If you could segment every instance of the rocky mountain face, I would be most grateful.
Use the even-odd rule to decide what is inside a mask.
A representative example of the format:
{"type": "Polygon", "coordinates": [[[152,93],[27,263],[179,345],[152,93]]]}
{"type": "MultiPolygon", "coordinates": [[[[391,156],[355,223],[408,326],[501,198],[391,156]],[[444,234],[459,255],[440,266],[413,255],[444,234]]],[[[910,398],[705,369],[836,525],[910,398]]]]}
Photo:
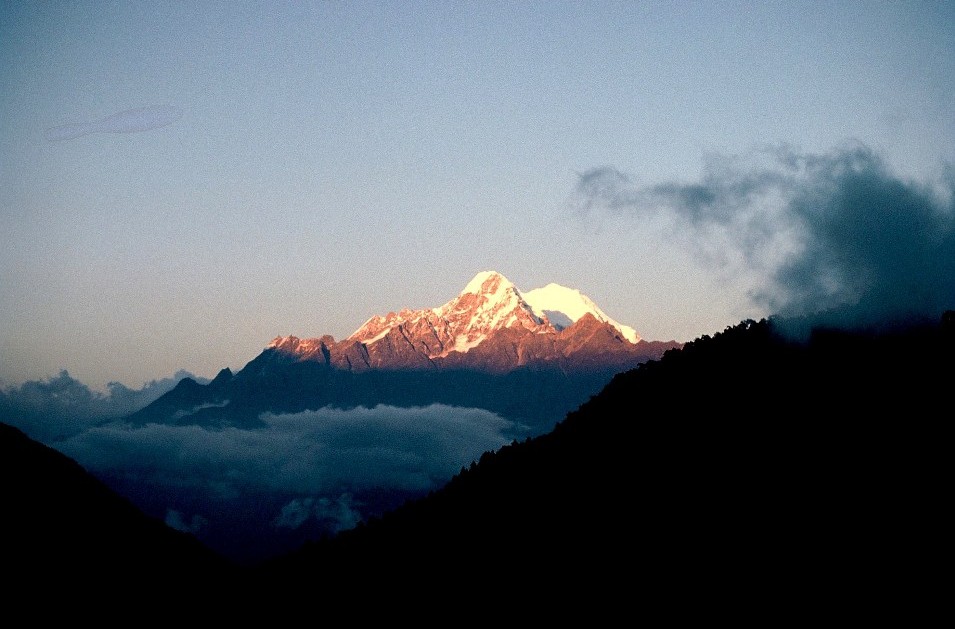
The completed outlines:
{"type": "Polygon", "coordinates": [[[605,315],[590,299],[576,291],[554,284],[530,292],[538,297],[533,306],[508,279],[496,272],[478,273],[460,294],[440,307],[416,310],[406,309],[372,317],[344,341],[336,342],[330,335],[306,340],[292,336],[275,338],[267,348],[297,360],[318,360],[336,368],[357,371],[370,369],[473,368],[494,373],[504,373],[522,367],[549,366],[568,372],[630,367],[660,355],[679,344],[643,341],[630,327],[622,326],[605,315]]]}
{"type": "Polygon", "coordinates": [[[288,413],[332,405],[344,408],[385,404],[406,407],[437,403],[484,408],[521,423],[535,433],[548,429],[568,412],[594,394],[616,374],[663,355],[667,350],[680,347],[678,342],[652,342],[641,339],[634,330],[609,318],[594,302],[577,291],[553,284],[532,292],[532,303],[505,276],[491,271],[479,273],[457,296],[439,307],[400,311],[372,317],[341,342],[328,335],[313,338],[277,337],[236,375],[225,369],[207,386],[184,379],[176,389],[127,419],[135,423],[160,423],[255,426],[263,412],[288,413]]]}
{"type": "Polygon", "coordinates": [[[546,317],[538,317],[514,285],[502,275],[492,272],[485,272],[477,275],[458,296],[437,309],[409,310],[371,318],[347,339],[371,347],[390,336],[393,340],[406,339],[418,353],[429,358],[443,357],[453,352],[466,352],[486,340],[496,331],[507,328],[516,328],[536,334],[557,332],[555,328],[546,317]]]}

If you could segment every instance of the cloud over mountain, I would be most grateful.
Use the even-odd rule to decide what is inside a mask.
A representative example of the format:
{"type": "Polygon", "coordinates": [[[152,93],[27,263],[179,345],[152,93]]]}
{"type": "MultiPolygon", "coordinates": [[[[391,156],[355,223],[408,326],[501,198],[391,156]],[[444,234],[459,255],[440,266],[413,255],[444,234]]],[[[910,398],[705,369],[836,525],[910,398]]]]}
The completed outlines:
{"type": "Polygon", "coordinates": [[[342,410],[329,408],[292,414],[262,416],[267,427],[252,429],[149,424],[137,427],[119,422],[95,427],[53,445],[98,476],[153,494],[152,499],[167,495],[174,503],[153,506],[176,528],[194,531],[201,537],[207,531],[223,539],[221,515],[226,511],[259,521],[243,523],[261,532],[268,529],[298,529],[307,521],[328,532],[351,528],[375,506],[361,502],[362,493],[422,494],[437,487],[486,451],[492,451],[511,441],[506,433],[514,424],[484,409],[450,407],[438,404],[409,409],[386,406],[342,410]]]}
{"type": "Polygon", "coordinates": [[[786,146],[757,150],[741,156],[710,156],[698,183],[671,182],[637,185],[629,175],[607,166],[580,174],[574,198],[576,209],[585,215],[598,210],[643,215],[662,213],[674,220],[676,230],[692,238],[693,246],[715,258],[726,258],[726,248],[732,248],[744,269],[758,273],[764,280],[751,294],[754,303],[783,316],[811,315],[824,310],[848,307],[851,323],[870,325],[916,317],[936,318],[940,312],[955,305],[955,178],[950,167],[938,182],[907,181],[893,173],[879,153],[864,145],[853,142],[823,154],[803,153],[786,146]]]}
{"type": "Polygon", "coordinates": [[[530,292],[532,304],[501,274],[485,270],[444,306],[371,317],[350,339],[279,337],[236,374],[227,368],[205,384],[183,377],[175,386],[154,382],[136,392],[114,382],[106,395],[94,392],[64,371],[58,377],[9,389],[0,398],[0,408],[23,411],[16,424],[75,460],[143,510],[178,530],[192,532],[218,551],[240,560],[285,551],[308,539],[354,527],[356,523],[440,487],[463,467],[517,438],[546,431],[620,371],[657,357],[679,343],[641,340],[632,328],[615,322],[581,292],[555,284],[530,292]]]}
{"type": "Polygon", "coordinates": [[[188,376],[202,382],[208,382],[181,369],[172,376],[147,382],[139,389],[132,389],[118,382],[107,383],[107,393],[95,391],[85,384],[75,379],[65,369],[44,380],[32,380],[0,390],[0,419],[19,428],[33,438],[47,443],[74,435],[108,419],[127,415],[143,407],[174,388],[179,381],[188,376]]]}
{"type": "Polygon", "coordinates": [[[153,424],[137,427],[119,423],[96,427],[58,443],[57,448],[94,470],[123,469],[149,475],[167,485],[193,482],[228,493],[243,488],[318,494],[345,486],[358,489],[381,486],[411,490],[428,490],[489,449],[496,449],[510,440],[503,435],[512,423],[484,409],[456,408],[437,404],[423,408],[402,408],[383,406],[345,410],[328,408],[289,415],[264,415],[266,429],[208,429],[197,426],[176,426],[153,424]]]}

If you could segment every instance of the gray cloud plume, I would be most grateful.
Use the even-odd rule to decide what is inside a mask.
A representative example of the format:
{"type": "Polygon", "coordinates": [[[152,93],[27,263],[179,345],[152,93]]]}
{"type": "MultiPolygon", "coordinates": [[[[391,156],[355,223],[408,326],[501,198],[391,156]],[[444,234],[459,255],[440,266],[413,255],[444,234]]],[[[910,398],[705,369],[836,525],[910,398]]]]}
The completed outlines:
{"type": "Polygon", "coordinates": [[[829,313],[826,323],[834,325],[884,325],[920,318],[937,319],[943,310],[955,307],[955,175],[950,167],[941,181],[930,184],[904,180],[893,174],[879,155],[865,145],[851,144],[824,154],[804,154],[787,147],[775,147],[736,157],[710,156],[699,182],[637,185],[627,175],[607,166],[580,174],[573,202],[583,215],[598,211],[639,214],[664,213],[703,250],[717,254],[733,247],[747,269],[761,275],[764,284],[751,294],[755,304],[784,317],[829,313]]]}
{"type": "Polygon", "coordinates": [[[121,111],[96,121],[67,124],[48,129],[44,134],[49,141],[63,141],[98,133],[137,133],[166,126],[180,119],[183,113],[178,107],[161,105],[149,106],[121,111]]]}

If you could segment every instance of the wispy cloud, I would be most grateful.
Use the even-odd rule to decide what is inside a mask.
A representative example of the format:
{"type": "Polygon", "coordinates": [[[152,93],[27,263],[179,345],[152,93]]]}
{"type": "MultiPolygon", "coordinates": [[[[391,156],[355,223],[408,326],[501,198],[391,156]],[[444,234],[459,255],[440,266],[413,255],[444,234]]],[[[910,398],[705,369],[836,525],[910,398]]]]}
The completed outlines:
{"type": "Polygon", "coordinates": [[[825,154],[802,153],[786,146],[767,148],[739,156],[709,156],[699,181],[636,185],[631,177],[609,166],[581,173],[573,200],[578,213],[609,212],[643,215],[663,213],[676,221],[677,228],[692,238],[696,247],[720,257],[728,247],[735,249],[746,268],[761,275],[764,283],[752,293],[753,303],[782,316],[811,315],[840,308],[847,316],[840,322],[869,325],[901,321],[914,317],[937,318],[944,309],[955,307],[955,179],[950,168],[938,182],[907,181],[893,174],[878,153],[861,144],[849,144],[825,154]]]}
{"type": "Polygon", "coordinates": [[[190,519],[181,512],[176,510],[171,509],[167,511],[165,521],[166,525],[177,530],[197,535],[201,532],[204,527],[208,524],[208,520],[198,515],[193,515],[190,519]]]}
{"type": "Polygon", "coordinates": [[[44,136],[50,141],[60,141],[69,140],[91,134],[105,133],[124,134],[142,132],[166,126],[182,118],[182,112],[178,107],[163,105],[153,105],[119,112],[98,120],[61,125],[47,129],[44,136]]]}
{"type": "Polygon", "coordinates": [[[346,492],[333,499],[328,497],[315,498],[315,497],[296,498],[284,505],[272,524],[277,528],[297,529],[310,520],[314,519],[320,522],[324,530],[334,533],[355,527],[363,518],[355,503],[352,494],[346,492]]]}

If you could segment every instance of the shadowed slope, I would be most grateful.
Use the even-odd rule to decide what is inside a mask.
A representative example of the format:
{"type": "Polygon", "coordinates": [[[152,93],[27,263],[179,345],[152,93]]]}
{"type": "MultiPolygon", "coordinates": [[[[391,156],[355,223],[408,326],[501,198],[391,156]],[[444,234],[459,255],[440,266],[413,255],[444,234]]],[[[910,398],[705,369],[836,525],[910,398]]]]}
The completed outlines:
{"type": "MultiPolygon", "coordinates": [[[[170,528],[160,521],[146,516],[129,502],[114,493],[75,462],[62,454],[29,438],[16,428],[0,422],[0,495],[3,499],[2,533],[2,564],[7,577],[6,592],[42,599],[52,597],[59,602],[81,600],[92,606],[103,604],[97,597],[122,595],[127,601],[145,599],[159,601],[174,592],[179,603],[198,597],[196,587],[211,582],[224,584],[232,568],[227,562],[204,547],[193,537],[170,528]]],[[[9,599],[11,603],[23,602],[15,596],[9,599]]]]}
{"type": "Polygon", "coordinates": [[[817,332],[804,344],[791,343],[776,334],[774,323],[747,321],[622,374],[548,433],[486,454],[440,490],[359,527],[252,569],[230,572],[218,561],[108,492],[72,462],[5,426],[0,433],[3,493],[7,501],[5,564],[18,578],[17,592],[66,583],[87,594],[106,591],[179,613],[212,592],[228,592],[227,598],[205,597],[204,613],[297,615],[305,602],[347,606],[366,620],[428,617],[451,604],[470,618],[500,614],[502,598],[512,613],[546,619],[585,611],[594,622],[620,617],[721,617],[764,622],[766,618],[856,618],[860,615],[912,619],[927,615],[941,598],[949,530],[951,385],[954,380],[955,313],[946,313],[941,324],[874,333],[817,332]],[[91,565],[104,578],[87,579],[91,565]]]}
{"type": "Polygon", "coordinates": [[[548,434],[487,454],[443,489],[382,518],[262,567],[279,593],[307,588],[344,596],[449,596],[457,600],[483,600],[489,593],[548,592],[545,609],[667,610],[676,615],[701,612],[752,615],[769,604],[780,613],[808,614],[827,604],[874,605],[873,610],[900,611],[897,596],[930,598],[941,585],[921,578],[923,562],[932,564],[942,533],[948,452],[955,337],[950,314],[945,324],[875,335],[817,332],[807,344],[790,344],[774,334],[772,323],[747,321],[621,375],[548,434]]]}

